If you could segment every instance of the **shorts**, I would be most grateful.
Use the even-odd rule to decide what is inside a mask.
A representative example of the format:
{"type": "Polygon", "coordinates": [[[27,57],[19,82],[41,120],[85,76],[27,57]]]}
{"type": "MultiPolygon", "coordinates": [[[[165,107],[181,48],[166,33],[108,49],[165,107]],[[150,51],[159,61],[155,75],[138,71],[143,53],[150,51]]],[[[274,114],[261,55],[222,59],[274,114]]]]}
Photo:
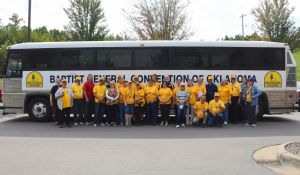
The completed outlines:
{"type": "Polygon", "coordinates": [[[125,112],[126,114],[130,114],[133,115],[134,111],[134,104],[127,104],[127,106],[125,106],[125,112]]]}

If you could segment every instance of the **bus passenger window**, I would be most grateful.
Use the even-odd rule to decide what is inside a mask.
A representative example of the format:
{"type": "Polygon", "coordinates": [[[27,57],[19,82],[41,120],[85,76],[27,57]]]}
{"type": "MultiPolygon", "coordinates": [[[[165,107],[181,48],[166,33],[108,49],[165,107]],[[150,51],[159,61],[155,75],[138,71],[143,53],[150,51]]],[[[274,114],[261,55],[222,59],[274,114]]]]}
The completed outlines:
{"type": "Polygon", "coordinates": [[[6,71],[5,75],[8,77],[21,77],[22,73],[22,54],[9,54],[9,57],[6,71]]]}

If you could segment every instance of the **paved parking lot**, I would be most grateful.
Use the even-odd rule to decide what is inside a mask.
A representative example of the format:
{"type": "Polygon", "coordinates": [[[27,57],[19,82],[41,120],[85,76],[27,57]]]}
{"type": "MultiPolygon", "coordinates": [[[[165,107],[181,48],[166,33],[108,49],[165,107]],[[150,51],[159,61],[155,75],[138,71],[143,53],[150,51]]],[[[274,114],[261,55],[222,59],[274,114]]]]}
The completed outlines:
{"type": "Polygon", "coordinates": [[[269,145],[293,141],[300,141],[300,112],[291,114],[267,117],[254,128],[246,127],[242,125],[230,125],[225,128],[183,128],[177,129],[172,125],[166,127],[154,126],[148,126],[128,128],[120,127],[89,127],[85,126],[59,129],[51,123],[36,123],[25,117],[12,115],[16,119],[0,122],[0,174],[10,175],[23,174],[37,175],[44,174],[119,174],[224,174],[232,175],[237,174],[251,174],[268,175],[274,173],[256,164],[252,159],[253,150],[269,145]]]}

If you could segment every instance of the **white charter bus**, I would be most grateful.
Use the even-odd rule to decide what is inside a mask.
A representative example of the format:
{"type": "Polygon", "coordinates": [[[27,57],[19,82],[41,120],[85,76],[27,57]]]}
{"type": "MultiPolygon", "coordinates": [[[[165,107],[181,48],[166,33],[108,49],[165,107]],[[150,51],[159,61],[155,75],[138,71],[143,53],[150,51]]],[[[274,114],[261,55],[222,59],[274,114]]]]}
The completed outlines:
{"type": "Polygon", "coordinates": [[[56,77],[67,79],[70,86],[74,81],[75,77],[80,76],[84,82],[88,74],[93,74],[96,83],[99,76],[107,76],[113,80],[119,75],[123,75],[125,79],[130,80],[135,75],[139,75],[140,81],[146,82],[154,72],[158,75],[158,80],[161,81],[164,75],[169,75],[173,83],[177,79],[181,79],[186,83],[188,79],[192,79],[195,83],[199,77],[203,77],[206,83],[208,75],[213,75],[213,80],[217,85],[224,78],[230,80],[230,74],[237,74],[237,79],[240,83],[243,76],[254,77],[259,88],[263,91],[263,95],[259,98],[259,105],[258,116],[261,117],[265,114],[291,112],[296,102],[296,63],[288,45],[283,43],[247,41],[226,41],[208,42],[186,41],[101,41],[97,42],[78,42],[26,43],[14,45],[8,48],[7,60],[3,70],[3,90],[4,114],[11,113],[26,113],[36,121],[46,121],[50,119],[49,95],[50,88],[55,84],[56,77]]]}

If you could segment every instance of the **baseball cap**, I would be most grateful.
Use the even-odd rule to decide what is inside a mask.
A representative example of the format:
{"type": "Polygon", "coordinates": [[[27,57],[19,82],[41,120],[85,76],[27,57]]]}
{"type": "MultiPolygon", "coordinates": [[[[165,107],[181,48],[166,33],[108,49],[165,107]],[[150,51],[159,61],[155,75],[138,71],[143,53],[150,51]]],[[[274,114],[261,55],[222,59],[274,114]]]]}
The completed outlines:
{"type": "Polygon", "coordinates": [[[208,76],[208,80],[212,80],[213,79],[212,76],[208,76]]]}
{"type": "Polygon", "coordinates": [[[236,75],[231,75],[231,79],[236,79],[236,75]]]}
{"type": "Polygon", "coordinates": [[[129,84],[132,84],[132,81],[128,81],[129,84]]]}
{"type": "Polygon", "coordinates": [[[65,79],[63,79],[62,82],[67,82],[67,80],[65,79]]]}
{"type": "Polygon", "coordinates": [[[217,91],[214,95],[215,97],[219,97],[220,95],[217,91]]]}
{"type": "Polygon", "coordinates": [[[248,81],[253,82],[256,80],[252,77],[248,79],[248,81]]]}
{"type": "Polygon", "coordinates": [[[136,75],[132,78],[134,79],[138,79],[138,76],[136,75]]]}
{"type": "Polygon", "coordinates": [[[100,76],[99,79],[100,81],[104,81],[106,79],[104,77],[100,76]]]}
{"type": "Polygon", "coordinates": [[[181,83],[180,86],[185,86],[185,83],[181,83]]]}
{"type": "Polygon", "coordinates": [[[75,80],[77,81],[81,81],[81,77],[76,77],[75,80]]]}

